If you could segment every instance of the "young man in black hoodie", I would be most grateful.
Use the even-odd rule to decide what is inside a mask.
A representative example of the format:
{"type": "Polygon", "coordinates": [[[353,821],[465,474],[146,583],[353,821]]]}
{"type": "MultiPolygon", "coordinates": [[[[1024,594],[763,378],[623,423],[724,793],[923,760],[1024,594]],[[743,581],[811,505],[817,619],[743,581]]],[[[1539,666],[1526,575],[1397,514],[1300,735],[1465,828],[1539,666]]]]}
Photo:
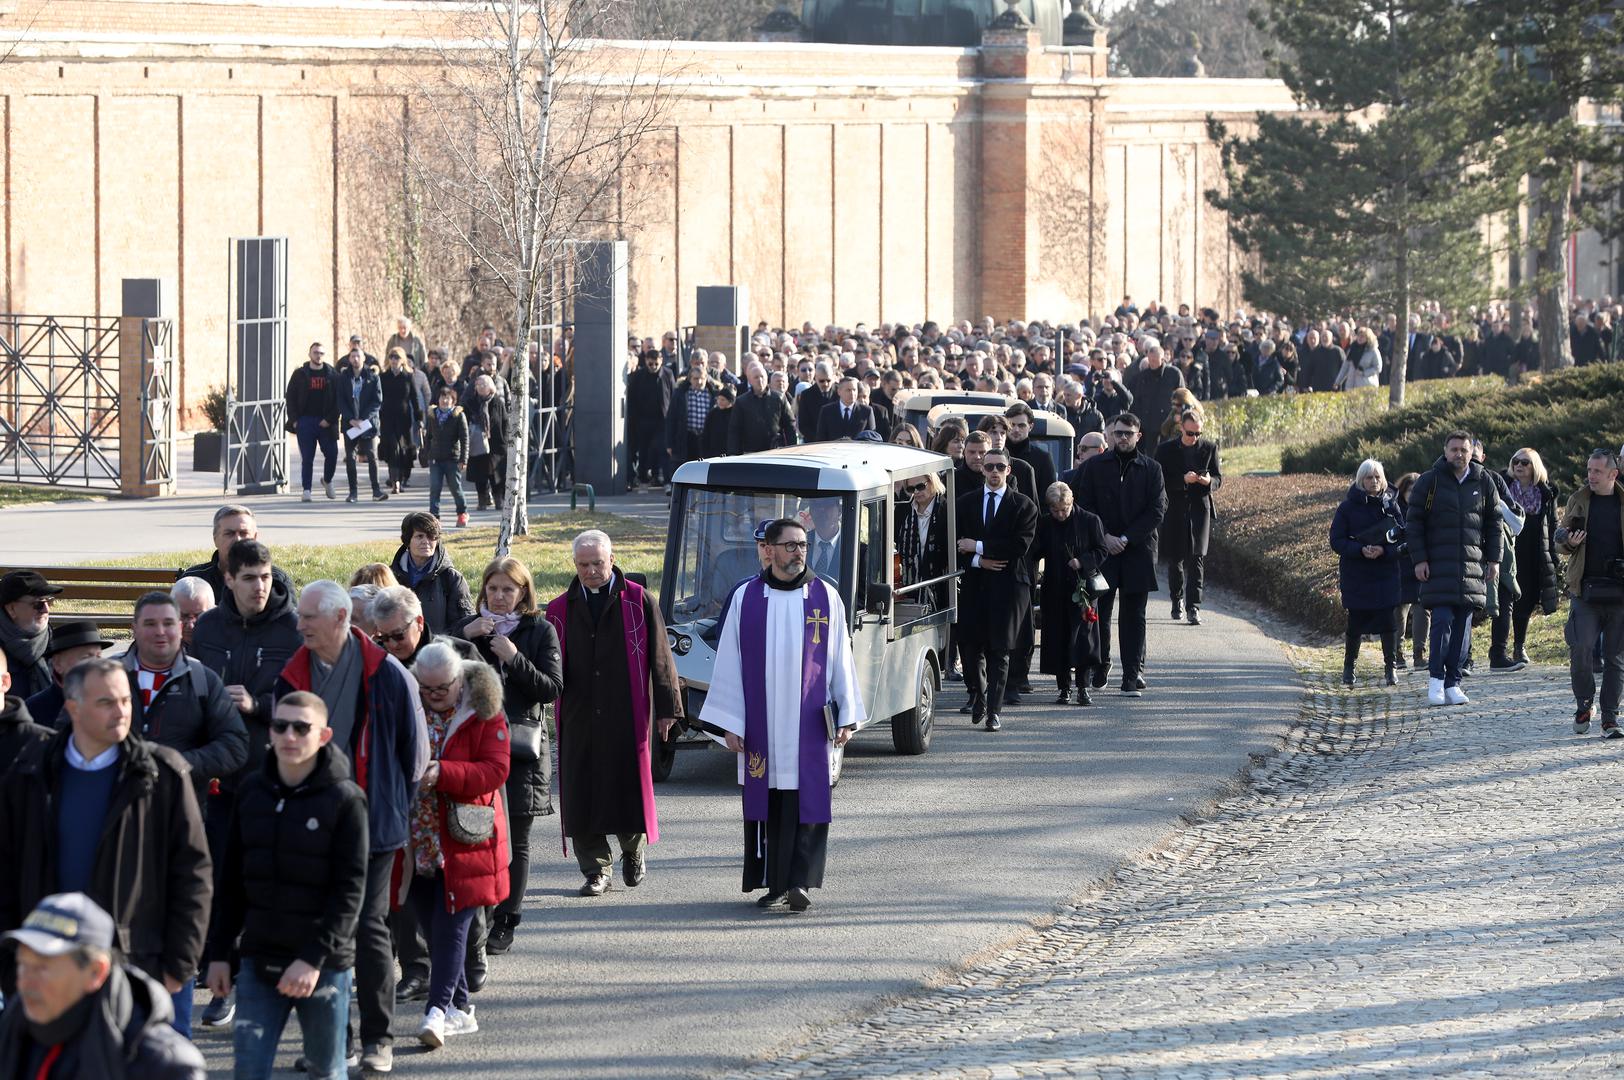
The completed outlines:
{"type": "MultiPolygon", "coordinates": [[[[236,792],[243,780],[261,771],[269,745],[274,686],[281,669],[304,642],[298,631],[292,588],[273,566],[270,550],[256,539],[241,539],[232,544],[225,558],[225,588],[219,604],[198,619],[191,651],[194,658],[219,676],[246,729],[248,738],[248,761],[236,774],[225,778],[207,795],[205,820],[211,851],[220,856],[236,792]]],[[[233,1020],[230,1000],[218,997],[207,1005],[200,1022],[206,1028],[222,1028],[233,1020]]]]}
{"type": "MultiPolygon", "coordinates": [[[[299,691],[278,700],[271,723],[273,751],[259,772],[243,781],[227,834],[211,933],[211,954],[221,957],[240,936],[241,965],[237,980],[239,1018],[235,1029],[235,1070],[238,1077],[268,1077],[290,1012],[298,1011],[307,1073],[318,1080],[339,1080],[347,1075],[345,1040],[357,927],[367,878],[368,822],[365,794],[349,778],[350,762],[331,742],[326,706],[316,694],[299,691]]],[[[230,963],[217,959],[208,966],[208,985],[217,998],[227,998],[233,986],[230,963]]]]}

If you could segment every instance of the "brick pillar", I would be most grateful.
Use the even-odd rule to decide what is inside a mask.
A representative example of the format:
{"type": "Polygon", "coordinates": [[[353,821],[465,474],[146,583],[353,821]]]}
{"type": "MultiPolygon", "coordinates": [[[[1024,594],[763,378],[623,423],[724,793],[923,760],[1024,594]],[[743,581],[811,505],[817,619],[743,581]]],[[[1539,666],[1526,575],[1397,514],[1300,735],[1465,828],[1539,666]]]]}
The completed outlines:
{"type": "Polygon", "coordinates": [[[976,314],[997,319],[1028,318],[1028,285],[1036,278],[1039,249],[1038,222],[1031,184],[1040,144],[1032,91],[1046,59],[1038,30],[1007,19],[1007,12],[984,32],[980,53],[982,105],[979,215],[980,309],[976,314]]]}

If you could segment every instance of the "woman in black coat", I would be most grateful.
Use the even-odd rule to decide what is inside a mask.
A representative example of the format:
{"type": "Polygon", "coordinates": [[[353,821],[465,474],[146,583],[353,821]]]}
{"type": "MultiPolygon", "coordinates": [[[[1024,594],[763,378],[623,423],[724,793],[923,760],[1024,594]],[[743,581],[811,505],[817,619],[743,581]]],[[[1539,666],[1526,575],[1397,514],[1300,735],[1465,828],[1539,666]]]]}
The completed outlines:
{"type": "Polygon", "coordinates": [[[1380,463],[1371,458],[1360,465],[1355,481],[1334,516],[1330,532],[1330,546],[1340,557],[1340,584],[1343,606],[1348,611],[1342,683],[1353,686],[1355,664],[1363,635],[1379,635],[1381,639],[1387,686],[1395,685],[1396,633],[1393,614],[1400,601],[1398,545],[1390,541],[1390,535],[1402,525],[1380,463]]]}
{"type": "Polygon", "coordinates": [[[1504,475],[1510,500],[1521,507],[1526,518],[1523,530],[1516,538],[1516,581],[1521,593],[1513,602],[1508,585],[1499,583],[1500,604],[1492,625],[1491,648],[1491,668],[1509,669],[1529,663],[1525,648],[1528,623],[1536,607],[1548,616],[1558,609],[1561,580],[1556,558],[1555,535],[1560,498],[1537,451],[1523,447],[1514,454],[1504,475]],[[1508,637],[1514,652],[1507,653],[1508,637]]]}
{"type": "Polygon", "coordinates": [[[414,442],[414,433],[422,420],[414,380],[402,349],[394,348],[386,356],[386,369],[380,376],[382,403],[380,411],[380,441],[378,452],[388,469],[391,493],[399,493],[410,475],[417,451],[414,442]]]}
{"type": "Polygon", "coordinates": [[[495,669],[503,685],[503,712],[510,724],[512,761],[504,792],[512,850],[509,897],[496,908],[486,947],[499,954],[510,949],[515,928],[520,923],[530,864],[530,830],[535,818],[553,813],[550,795],[551,762],[544,706],[558,697],[562,686],[562,661],[557,633],[538,607],[532,578],[525,564],[510,556],[494,559],[484,571],[477,612],[451,628],[451,633],[472,643],[482,659],[495,669]]]}
{"type": "MultiPolygon", "coordinates": [[[[1395,627],[1398,643],[1395,665],[1400,670],[1407,668],[1403,644],[1407,636],[1412,638],[1414,665],[1418,670],[1426,666],[1426,649],[1430,626],[1430,613],[1419,603],[1420,585],[1414,574],[1414,565],[1407,544],[1401,544],[1399,550],[1400,590],[1400,602],[1395,612],[1395,627]]],[[[1394,507],[1401,521],[1407,521],[1409,492],[1420,475],[1412,472],[1400,477],[1394,486],[1394,507]]]]}
{"type": "Polygon", "coordinates": [[[1078,585],[1094,577],[1106,557],[1105,533],[1099,517],[1074,505],[1070,486],[1058,481],[1047,491],[1045,512],[1040,516],[1035,547],[1044,564],[1039,593],[1044,622],[1040,651],[1040,672],[1056,677],[1059,694],[1056,704],[1068,704],[1075,669],[1076,705],[1087,706],[1093,703],[1088,691],[1089,673],[1101,662],[1098,619],[1091,600],[1085,604],[1076,600],[1078,585]]]}
{"type": "Polygon", "coordinates": [[[1198,625],[1204,579],[1204,560],[1208,552],[1215,513],[1214,497],[1223,481],[1218,443],[1201,437],[1205,416],[1198,407],[1181,413],[1172,437],[1158,446],[1154,457],[1162,469],[1168,508],[1159,532],[1159,556],[1168,569],[1173,619],[1179,619],[1187,611],[1190,625],[1198,625]]]}

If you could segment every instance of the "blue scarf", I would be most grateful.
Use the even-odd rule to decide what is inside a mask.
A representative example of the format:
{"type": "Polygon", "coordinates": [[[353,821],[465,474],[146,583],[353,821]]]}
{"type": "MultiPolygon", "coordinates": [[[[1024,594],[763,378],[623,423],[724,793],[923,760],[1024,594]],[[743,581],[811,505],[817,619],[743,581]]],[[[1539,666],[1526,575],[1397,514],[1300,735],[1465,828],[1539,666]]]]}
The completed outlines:
{"type": "Polygon", "coordinates": [[[447,423],[453,410],[441,408],[437,406],[434,411],[438,423],[442,424],[447,423]]]}

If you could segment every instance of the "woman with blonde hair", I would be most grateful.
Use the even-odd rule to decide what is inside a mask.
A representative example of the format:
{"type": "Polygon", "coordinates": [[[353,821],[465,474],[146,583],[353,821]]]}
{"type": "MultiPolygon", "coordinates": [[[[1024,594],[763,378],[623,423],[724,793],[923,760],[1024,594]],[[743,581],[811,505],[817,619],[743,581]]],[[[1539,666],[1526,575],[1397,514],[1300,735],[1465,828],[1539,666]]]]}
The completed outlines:
{"type": "MultiPolygon", "coordinates": [[[[533,579],[524,563],[510,555],[493,559],[484,570],[476,613],[450,627],[449,633],[472,643],[482,660],[494,670],[502,685],[502,710],[510,725],[511,767],[506,780],[507,833],[511,843],[510,886],[505,899],[494,911],[486,945],[490,953],[508,952],[521,917],[530,863],[530,833],[535,817],[552,814],[550,791],[551,762],[544,706],[558,697],[562,686],[562,661],[557,633],[539,609],[533,579]]],[[[482,927],[474,928],[476,943],[482,927]]]]}
{"type": "Polygon", "coordinates": [[[1530,662],[1525,649],[1527,626],[1536,608],[1548,616],[1558,609],[1561,579],[1557,569],[1555,536],[1560,498],[1538,451],[1524,446],[1513,454],[1504,476],[1510,499],[1524,510],[1524,527],[1514,540],[1516,558],[1515,593],[1503,574],[1499,584],[1498,609],[1491,625],[1490,667],[1497,670],[1517,670],[1530,662]]]}
{"type": "Polygon", "coordinates": [[[1355,331],[1346,353],[1345,359],[1333,385],[1333,389],[1353,389],[1378,386],[1382,365],[1382,360],[1375,336],[1367,326],[1360,326],[1355,331]]]}
{"type": "Polygon", "coordinates": [[[362,565],[353,573],[349,582],[350,587],[369,585],[375,586],[380,589],[395,586],[400,584],[386,563],[371,562],[362,565]]]}
{"type": "Polygon", "coordinates": [[[1181,419],[1186,412],[1194,412],[1204,427],[1206,420],[1202,404],[1197,396],[1187,388],[1181,387],[1173,390],[1170,396],[1170,410],[1160,429],[1160,439],[1165,440],[1179,436],[1181,419]]]}

